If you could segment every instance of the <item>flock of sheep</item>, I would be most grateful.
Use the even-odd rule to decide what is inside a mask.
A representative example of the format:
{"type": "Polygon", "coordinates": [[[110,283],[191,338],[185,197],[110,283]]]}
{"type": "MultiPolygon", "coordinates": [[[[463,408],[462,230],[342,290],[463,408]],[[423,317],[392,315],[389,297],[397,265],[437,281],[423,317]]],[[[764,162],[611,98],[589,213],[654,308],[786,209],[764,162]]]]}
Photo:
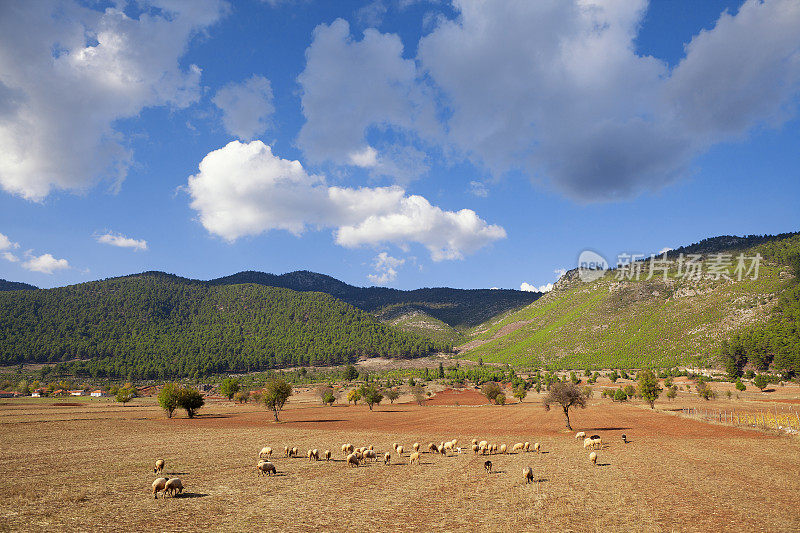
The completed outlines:
{"type": "MultiPolygon", "coordinates": [[[[509,448],[505,443],[497,444],[484,440],[472,439],[470,448],[474,454],[487,455],[526,452],[541,453],[541,443],[517,442],[509,448]]],[[[380,457],[386,465],[392,464],[392,453],[388,451],[380,455],[375,451],[374,446],[356,447],[351,443],[344,443],[340,448],[348,467],[357,467],[370,461],[377,462],[380,457]]],[[[182,492],[184,487],[180,478],[159,477],[152,483],[152,492],[156,499],[158,492],[173,496],[182,492]]],[[[277,474],[277,468],[271,460],[273,455],[273,447],[266,446],[258,453],[257,476],[277,474]]],[[[444,456],[461,454],[465,452],[458,444],[458,440],[454,439],[438,444],[431,442],[427,445],[427,452],[444,456]]],[[[576,439],[583,439],[584,449],[592,449],[588,459],[596,466],[598,457],[596,450],[602,449],[603,441],[599,435],[587,436],[582,430],[575,435],[576,439]]],[[[328,449],[321,452],[317,449],[308,449],[305,455],[311,461],[330,461],[333,453],[328,449]]],[[[421,443],[415,441],[408,450],[408,465],[420,464],[421,443]]],[[[296,458],[300,456],[300,450],[296,447],[285,446],[283,452],[284,458],[296,458]]],[[[533,470],[529,465],[522,469],[524,483],[533,482],[533,470]]],[[[401,444],[394,442],[392,447],[398,458],[402,458],[407,449],[401,444]]],[[[158,459],[155,464],[154,473],[163,473],[164,459],[158,459]]],[[[483,466],[488,473],[492,473],[492,461],[486,460],[483,466]]],[[[623,434],[623,441],[627,443],[627,438],[623,434]]]]}

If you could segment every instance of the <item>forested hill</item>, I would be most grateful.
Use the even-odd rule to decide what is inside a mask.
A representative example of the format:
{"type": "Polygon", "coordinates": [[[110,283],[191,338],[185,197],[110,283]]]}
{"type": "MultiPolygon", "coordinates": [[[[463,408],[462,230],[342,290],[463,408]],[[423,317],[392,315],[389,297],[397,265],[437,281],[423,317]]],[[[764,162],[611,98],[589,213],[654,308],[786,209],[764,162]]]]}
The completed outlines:
{"type": "Polygon", "coordinates": [[[326,275],[305,271],[298,271],[280,275],[251,271],[245,271],[226,277],[210,280],[209,285],[252,283],[266,286],[287,288],[298,291],[315,291],[327,293],[365,311],[383,314],[400,307],[420,310],[453,327],[472,327],[502,313],[528,305],[540,297],[541,293],[504,289],[475,289],[425,288],[409,291],[380,287],[355,287],[326,275]]]}
{"type": "Polygon", "coordinates": [[[424,337],[383,324],[371,315],[326,294],[296,291],[253,284],[215,285],[160,273],[152,273],[86,283],[67,287],[32,291],[10,291],[0,293],[0,364],[84,360],[73,365],[77,372],[99,376],[138,378],[161,378],[202,375],[220,372],[241,372],[293,365],[339,364],[363,356],[414,357],[427,354],[439,347],[424,337]]]}
{"type": "Polygon", "coordinates": [[[0,291],[30,290],[34,290],[38,288],[37,287],[26,283],[9,281],[4,279],[0,279],[0,291]]]}

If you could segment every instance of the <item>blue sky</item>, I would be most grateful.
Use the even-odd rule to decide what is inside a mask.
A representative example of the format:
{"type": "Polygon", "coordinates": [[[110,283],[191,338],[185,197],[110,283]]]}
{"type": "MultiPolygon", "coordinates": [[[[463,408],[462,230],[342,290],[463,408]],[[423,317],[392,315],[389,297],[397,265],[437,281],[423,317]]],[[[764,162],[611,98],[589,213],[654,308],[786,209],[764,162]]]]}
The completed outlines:
{"type": "Polygon", "coordinates": [[[142,2],[4,2],[0,7],[0,277],[48,288],[151,269],[206,279],[251,269],[279,273],[308,268],[356,285],[486,287],[547,286],[587,248],[597,250],[613,262],[618,253],[649,253],[723,234],[764,234],[797,230],[800,222],[800,3],[790,0],[758,2],[708,1],[455,2],[396,0],[349,2],[298,1],[186,2],[157,0],[142,2]]]}

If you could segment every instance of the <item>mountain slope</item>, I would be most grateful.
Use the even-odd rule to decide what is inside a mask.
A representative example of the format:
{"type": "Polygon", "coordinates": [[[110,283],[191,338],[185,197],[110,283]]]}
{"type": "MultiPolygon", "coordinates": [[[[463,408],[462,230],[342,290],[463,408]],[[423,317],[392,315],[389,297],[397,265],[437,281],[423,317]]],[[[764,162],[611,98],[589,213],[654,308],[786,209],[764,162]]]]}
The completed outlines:
{"type": "Polygon", "coordinates": [[[408,291],[379,287],[354,287],[329,276],[306,271],[300,271],[279,275],[250,271],[208,281],[209,285],[219,285],[251,283],[300,291],[314,291],[327,293],[360,309],[381,315],[384,311],[396,316],[393,308],[402,307],[411,312],[422,312],[454,328],[466,328],[475,326],[500,314],[529,304],[540,297],[541,293],[514,290],[427,288],[408,291]]]}
{"type": "Polygon", "coordinates": [[[9,281],[4,279],[0,279],[0,291],[30,290],[34,290],[38,287],[26,283],[9,281]]]}
{"type": "Polygon", "coordinates": [[[294,291],[251,284],[210,286],[205,283],[160,273],[152,273],[93,282],[61,288],[32,291],[12,291],[0,293],[0,364],[37,361],[46,362],[89,358],[91,362],[77,364],[78,371],[120,377],[173,377],[227,371],[245,371],[293,365],[340,364],[364,355],[371,356],[413,357],[428,354],[437,347],[429,339],[380,323],[375,317],[326,294],[294,291]]]}
{"type": "Polygon", "coordinates": [[[468,342],[458,348],[462,356],[487,361],[559,368],[670,366],[681,364],[718,363],[720,344],[734,333],[767,321],[781,294],[793,285],[789,256],[800,251],[800,237],[797,233],[772,237],[721,237],[707,240],[669,253],[669,259],[677,260],[678,253],[701,253],[707,266],[715,252],[759,254],[763,255],[757,280],[689,280],[677,275],[677,262],[672,267],[666,282],[657,275],[646,281],[648,263],[643,264],[644,275],[639,281],[615,279],[617,272],[609,272],[601,279],[588,283],[579,281],[576,271],[571,271],[559,281],[554,290],[525,308],[471,329],[468,342]]]}

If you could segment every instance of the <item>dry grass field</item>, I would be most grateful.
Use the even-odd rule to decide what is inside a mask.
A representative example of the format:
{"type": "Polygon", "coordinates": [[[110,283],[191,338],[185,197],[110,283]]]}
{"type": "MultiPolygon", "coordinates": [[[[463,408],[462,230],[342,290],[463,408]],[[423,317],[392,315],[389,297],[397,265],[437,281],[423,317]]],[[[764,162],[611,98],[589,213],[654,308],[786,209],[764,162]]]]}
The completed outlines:
{"type": "MultiPolygon", "coordinates": [[[[126,408],[109,401],[84,401],[72,406],[56,406],[52,400],[5,400],[0,407],[0,529],[20,531],[90,530],[161,531],[538,531],[800,531],[800,439],[710,424],[632,405],[620,405],[598,400],[573,415],[573,427],[602,435],[606,443],[595,467],[573,433],[564,431],[561,412],[544,412],[534,395],[520,405],[495,406],[469,405],[467,394],[443,396],[424,407],[408,404],[381,405],[372,412],[361,406],[317,407],[301,392],[282,414],[283,423],[273,424],[271,415],[259,406],[210,401],[197,419],[166,419],[152,398],[137,399],[126,408]],[[339,450],[342,443],[373,444],[383,452],[396,441],[406,445],[458,438],[460,447],[475,437],[509,445],[519,441],[541,442],[543,453],[523,453],[491,456],[495,473],[485,474],[482,458],[469,453],[447,457],[424,454],[421,465],[408,466],[408,457],[393,457],[390,467],[379,463],[348,469],[339,450]],[[167,475],[181,477],[187,490],[180,497],[154,500],[149,492],[156,458],[165,458],[167,475]],[[283,445],[333,450],[334,462],[282,458],[283,445]],[[265,444],[276,448],[277,477],[256,477],[257,453],[265,444]],[[532,465],[538,483],[524,485],[521,470],[532,465]],[[632,442],[622,443],[624,432],[632,442]]],[[[680,398],[674,403],[659,402],[659,406],[672,408],[695,400],[680,398]]]]}

